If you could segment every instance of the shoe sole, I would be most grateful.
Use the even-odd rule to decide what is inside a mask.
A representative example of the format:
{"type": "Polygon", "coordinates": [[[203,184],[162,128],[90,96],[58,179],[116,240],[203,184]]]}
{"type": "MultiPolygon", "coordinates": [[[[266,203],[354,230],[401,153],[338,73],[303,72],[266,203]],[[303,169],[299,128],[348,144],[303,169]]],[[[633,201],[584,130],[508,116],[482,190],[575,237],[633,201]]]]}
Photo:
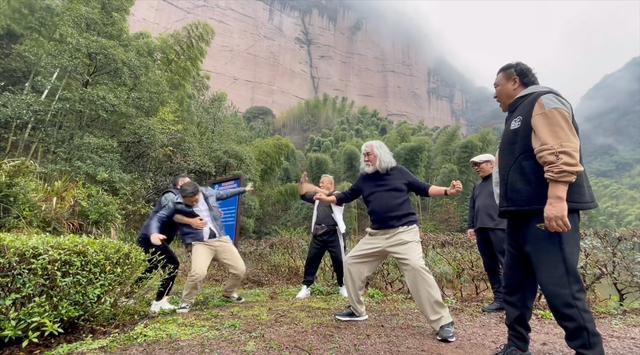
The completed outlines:
{"type": "Polygon", "coordinates": [[[226,300],[228,302],[237,304],[241,304],[245,302],[245,300],[243,299],[239,301],[238,300],[234,300],[229,298],[224,298],[224,300],[226,300]]]}
{"type": "Polygon", "coordinates": [[[335,318],[342,321],[362,321],[368,319],[368,315],[361,316],[357,317],[353,317],[337,316],[336,314],[335,318]]]}
{"type": "Polygon", "coordinates": [[[448,343],[450,343],[456,341],[456,339],[455,337],[451,338],[442,338],[438,336],[437,335],[436,339],[441,342],[448,343]]]}
{"type": "Polygon", "coordinates": [[[176,313],[181,314],[185,314],[189,312],[189,310],[176,310],[176,313]]]}
{"type": "Polygon", "coordinates": [[[506,311],[504,309],[496,310],[486,310],[482,309],[482,312],[485,313],[498,313],[506,311]]]}

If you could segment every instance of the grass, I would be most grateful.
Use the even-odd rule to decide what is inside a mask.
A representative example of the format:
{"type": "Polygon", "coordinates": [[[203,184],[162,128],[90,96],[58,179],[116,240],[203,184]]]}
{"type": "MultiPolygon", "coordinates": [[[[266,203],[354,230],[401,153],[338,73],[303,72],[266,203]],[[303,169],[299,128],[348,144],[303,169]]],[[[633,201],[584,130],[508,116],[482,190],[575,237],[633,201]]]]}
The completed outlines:
{"type": "MultiPolygon", "coordinates": [[[[194,339],[229,339],[242,338],[242,347],[236,350],[245,353],[255,353],[259,344],[263,344],[262,337],[264,331],[273,321],[311,329],[325,323],[333,322],[331,317],[317,317],[318,312],[327,313],[339,310],[346,305],[346,301],[336,293],[332,294],[328,291],[334,289],[320,286],[314,289],[312,297],[304,301],[293,300],[297,292],[297,287],[273,289],[268,288],[247,290],[242,294],[246,301],[239,305],[225,300],[221,297],[222,291],[219,287],[204,287],[189,313],[185,315],[163,314],[150,318],[130,330],[117,333],[101,339],[88,338],[76,343],[60,345],[48,353],[57,355],[73,353],[115,352],[131,346],[143,346],[147,344],[170,343],[194,339]],[[293,308],[296,312],[289,312],[293,308]],[[317,296],[315,290],[319,291],[317,296]]],[[[173,304],[178,302],[174,297],[173,304]]]]}

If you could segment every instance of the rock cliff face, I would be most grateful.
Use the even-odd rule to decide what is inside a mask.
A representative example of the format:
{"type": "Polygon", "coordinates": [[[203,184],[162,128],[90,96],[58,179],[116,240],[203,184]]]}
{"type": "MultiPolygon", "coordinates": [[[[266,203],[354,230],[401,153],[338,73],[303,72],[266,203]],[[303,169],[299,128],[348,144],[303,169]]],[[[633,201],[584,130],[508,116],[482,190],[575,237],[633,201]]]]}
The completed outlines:
{"type": "Polygon", "coordinates": [[[130,16],[130,31],[147,31],[156,34],[173,31],[196,19],[210,23],[216,33],[204,64],[205,71],[211,75],[211,89],[225,91],[235,105],[242,110],[255,105],[267,106],[280,114],[304,99],[318,95],[345,96],[361,105],[376,109],[393,119],[424,123],[429,126],[442,126],[467,120],[465,94],[435,69],[434,59],[425,39],[405,28],[407,24],[399,23],[380,11],[372,13],[363,5],[333,2],[333,13],[324,13],[321,8],[300,9],[301,2],[284,0],[137,0],[130,16]]]}

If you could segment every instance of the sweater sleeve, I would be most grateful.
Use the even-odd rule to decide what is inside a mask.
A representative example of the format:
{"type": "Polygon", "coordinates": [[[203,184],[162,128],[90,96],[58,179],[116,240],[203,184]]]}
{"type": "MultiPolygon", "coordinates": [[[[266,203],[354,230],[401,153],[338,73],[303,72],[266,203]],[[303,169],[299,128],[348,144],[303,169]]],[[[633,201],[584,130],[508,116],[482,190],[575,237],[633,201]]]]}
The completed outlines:
{"type": "Polygon", "coordinates": [[[537,102],[533,110],[532,121],[533,130],[532,137],[532,144],[537,160],[544,167],[545,178],[549,181],[554,181],[570,183],[574,182],[577,176],[584,170],[580,162],[580,143],[578,135],[572,123],[571,109],[567,101],[553,94],[543,95],[537,102]]]}
{"type": "Polygon", "coordinates": [[[352,201],[358,198],[362,195],[362,191],[361,182],[362,178],[360,176],[357,181],[345,192],[340,192],[335,194],[336,198],[336,205],[343,205],[352,201]]]}
{"type": "Polygon", "coordinates": [[[409,191],[413,192],[417,195],[425,197],[429,197],[429,192],[430,185],[420,180],[407,169],[399,165],[398,167],[402,173],[403,177],[406,179],[408,186],[409,191]]]}

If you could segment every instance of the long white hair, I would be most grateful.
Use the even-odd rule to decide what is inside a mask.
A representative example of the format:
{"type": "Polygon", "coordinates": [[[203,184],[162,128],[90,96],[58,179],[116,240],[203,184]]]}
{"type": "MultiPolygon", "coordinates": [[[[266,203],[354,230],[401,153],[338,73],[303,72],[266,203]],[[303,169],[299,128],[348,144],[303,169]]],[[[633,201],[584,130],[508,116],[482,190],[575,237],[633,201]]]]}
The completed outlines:
{"type": "Polygon", "coordinates": [[[361,154],[360,173],[369,173],[373,172],[365,166],[364,158],[364,154],[368,146],[371,146],[374,154],[377,156],[377,164],[374,171],[376,170],[382,172],[380,173],[385,173],[389,170],[397,165],[392,153],[386,145],[381,141],[377,140],[373,140],[364,143],[361,148],[361,154]]]}

